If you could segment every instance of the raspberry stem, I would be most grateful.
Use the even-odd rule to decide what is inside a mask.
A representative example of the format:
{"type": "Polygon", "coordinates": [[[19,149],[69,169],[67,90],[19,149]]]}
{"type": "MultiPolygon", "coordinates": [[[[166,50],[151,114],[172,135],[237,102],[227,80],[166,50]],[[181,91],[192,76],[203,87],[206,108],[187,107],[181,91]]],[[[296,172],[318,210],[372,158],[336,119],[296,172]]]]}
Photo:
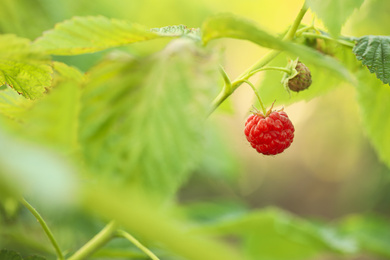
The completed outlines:
{"type": "Polygon", "coordinates": [[[255,74],[262,71],[271,70],[284,72],[290,74],[291,72],[291,70],[287,68],[283,67],[265,67],[255,70],[248,74],[247,78],[245,79],[248,79],[255,74]]]}
{"type": "MultiPolygon", "coordinates": [[[[212,103],[212,105],[209,115],[228,97],[245,81],[252,72],[260,69],[266,65],[279,55],[282,52],[279,50],[271,50],[239,76],[238,78],[231,83],[231,86],[225,86],[212,103]]],[[[294,21],[292,25],[283,39],[285,41],[289,41],[293,39],[304,16],[308,9],[308,7],[304,4],[294,21]]]]}
{"type": "Polygon", "coordinates": [[[251,87],[255,94],[258,99],[259,102],[264,116],[267,114],[267,111],[265,107],[257,90],[251,82],[247,80],[245,80],[241,81],[246,83],[251,87]]]}

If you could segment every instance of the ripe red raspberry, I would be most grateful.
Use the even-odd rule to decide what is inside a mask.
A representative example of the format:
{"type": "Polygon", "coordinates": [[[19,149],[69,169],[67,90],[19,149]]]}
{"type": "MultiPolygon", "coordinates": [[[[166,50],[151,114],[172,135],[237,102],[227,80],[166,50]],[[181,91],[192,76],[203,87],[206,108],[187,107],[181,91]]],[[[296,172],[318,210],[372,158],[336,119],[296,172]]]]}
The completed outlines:
{"type": "Polygon", "coordinates": [[[285,112],[281,111],[275,111],[271,112],[269,111],[265,117],[261,112],[256,112],[249,116],[246,122],[244,132],[246,136],[252,147],[256,149],[260,153],[267,155],[275,155],[281,153],[290,146],[293,141],[295,128],[285,112]]]}

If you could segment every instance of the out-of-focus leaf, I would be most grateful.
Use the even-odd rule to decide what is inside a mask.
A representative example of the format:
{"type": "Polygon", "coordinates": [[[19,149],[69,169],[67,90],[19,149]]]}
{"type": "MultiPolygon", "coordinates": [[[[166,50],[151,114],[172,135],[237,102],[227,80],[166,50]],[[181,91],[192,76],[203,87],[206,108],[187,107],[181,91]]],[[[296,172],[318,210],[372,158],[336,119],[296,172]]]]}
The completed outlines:
{"type": "Polygon", "coordinates": [[[203,37],[203,41],[205,44],[214,39],[227,37],[251,41],[257,44],[265,47],[287,52],[299,57],[301,59],[311,63],[345,80],[354,82],[353,78],[346,68],[339,62],[308,47],[284,41],[271,35],[259,28],[253,23],[243,18],[231,15],[220,15],[212,17],[205,21],[202,28],[203,37]]]}
{"type": "Polygon", "coordinates": [[[342,220],[339,227],[342,232],[346,235],[355,239],[363,252],[372,254],[383,257],[390,258],[390,231],[389,220],[382,218],[378,216],[371,216],[353,215],[342,220]]]}
{"type": "Polygon", "coordinates": [[[89,210],[107,219],[114,219],[133,234],[138,234],[143,240],[162,248],[166,251],[171,252],[180,259],[203,260],[240,260],[244,259],[233,248],[216,239],[191,233],[188,228],[192,225],[192,223],[179,219],[172,214],[169,210],[160,208],[161,204],[157,204],[149,197],[151,192],[147,191],[147,194],[136,189],[121,191],[105,186],[98,185],[94,188],[88,187],[83,195],[83,206],[89,210]]]}
{"type": "Polygon", "coordinates": [[[344,23],[345,23],[348,17],[352,14],[354,10],[359,8],[363,4],[364,0],[329,0],[325,1],[319,0],[306,0],[306,4],[317,14],[320,19],[322,19],[325,25],[328,29],[331,34],[338,36],[344,23]]]}
{"type": "Polygon", "coordinates": [[[13,90],[8,86],[4,85],[2,89],[0,89],[0,114],[2,114],[12,119],[17,120],[23,115],[23,113],[33,105],[33,102],[30,100],[25,98],[13,90]]]}
{"type": "Polygon", "coordinates": [[[357,87],[357,97],[362,117],[363,126],[365,129],[369,138],[379,157],[389,168],[390,166],[390,135],[388,134],[390,130],[390,120],[388,120],[388,112],[390,109],[390,90],[389,86],[383,84],[381,81],[370,75],[368,71],[363,70],[359,74],[359,84],[357,87]]]}
{"type": "Polygon", "coordinates": [[[231,219],[210,225],[205,227],[203,231],[215,234],[222,234],[229,235],[234,234],[243,238],[244,242],[244,246],[250,259],[264,259],[281,260],[306,259],[322,253],[353,253],[357,251],[357,246],[354,240],[344,237],[334,228],[300,219],[280,210],[274,209],[266,209],[241,216],[236,219],[231,219]]]}
{"type": "Polygon", "coordinates": [[[367,66],[367,67],[371,73],[375,73],[377,77],[385,84],[390,84],[390,37],[386,36],[363,36],[357,40],[357,42],[353,50],[357,58],[357,59],[361,61],[363,65],[367,66]]]}
{"type": "Polygon", "coordinates": [[[15,251],[3,249],[0,252],[0,259],[5,260],[23,260],[22,256],[17,252],[15,251]]]}
{"type": "Polygon", "coordinates": [[[202,137],[202,126],[218,80],[218,74],[216,60],[200,49],[189,39],[180,39],[170,43],[166,49],[152,57],[141,60],[135,60],[109,61],[99,65],[89,73],[90,82],[86,85],[82,100],[82,107],[80,124],[81,130],[80,140],[83,147],[86,160],[92,167],[93,173],[115,175],[115,178],[125,179],[130,183],[144,186],[152,192],[168,195],[172,195],[188,175],[194,163],[199,157],[202,137]]]}
{"type": "Polygon", "coordinates": [[[148,40],[160,37],[159,35],[140,25],[134,24],[123,20],[111,19],[102,16],[76,17],[69,20],[56,24],[55,28],[46,32],[32,44],[38,50],[43,51],[49,54],[60,55],[73,55],[85,53],[90,53],[118,46],[120,46],[136,42],[148,40]]]}
{"type": "Polygon", "coordinates": [[[0,132],[0,145],[3,149],[0,149],[0,182],[8,184],[8,187],[12,188],[13,192],[18,195],[22,194],[29,197],[33,197],[47,205],[60,204],[72,202],[75,195],[76,187],[74,182],[73,169],[62,157],[47,149],[18,140],[4,133],[0,132]]]}

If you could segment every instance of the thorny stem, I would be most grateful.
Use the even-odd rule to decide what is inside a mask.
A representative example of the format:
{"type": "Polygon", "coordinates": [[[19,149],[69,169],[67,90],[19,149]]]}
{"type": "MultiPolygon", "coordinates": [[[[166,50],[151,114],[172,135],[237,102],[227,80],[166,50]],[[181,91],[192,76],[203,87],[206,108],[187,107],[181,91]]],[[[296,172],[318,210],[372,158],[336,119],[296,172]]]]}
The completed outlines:
{"type": "Polygon", "coordinates": [[[128,240],[132,243],[138,248],[142,251],[153,260],[159,260],[159,258],[152,252],[138,241],[138,240],[128,233],[122,230],[118,230],[117,233],[117,235],[124,238],[128,240]]]}
{"type": "Polygon", "coordinates": [[[107,224],[103,230],[102,230],[97,234],[89,241],[74,254],[70,257],[69,256],[68,260],[79,260],[86,259],[103,246],[107,243],[113,238],[115,237],[115,233],[116,231],[117,225],[115,221],[112,221],[107,224]]]}
{"type": "MultiPolygon", "coordinates": [[[[228,97],[244,82],[248,79],[248,75],[249,75],[254,71],[260,69],[266,65],[282,52],[279,50],[271,50],[244,72],[235,80],[233,81],[230,89],[225,87],[223,89],[215,99],[212,103],[212,107],[210,113],[210,114],[228,97]]],[[[293,39],[304,16],[308,9],[308,7],[304,4],[294,21],[292,25],[283,39],[285,41],[289,41],[293,39]]]]}
{"type": "Polygon", "coordinates": [[[60,260],[64,260],[64,257],[57,242],[56,241],[51,231],[48,226],[44,220],[35,208],[30,204],[23,198],[22,197],[21,202],[34,216],[40,224],[46,234],[47,235],[55,250],[58,258],[60,260]]]}

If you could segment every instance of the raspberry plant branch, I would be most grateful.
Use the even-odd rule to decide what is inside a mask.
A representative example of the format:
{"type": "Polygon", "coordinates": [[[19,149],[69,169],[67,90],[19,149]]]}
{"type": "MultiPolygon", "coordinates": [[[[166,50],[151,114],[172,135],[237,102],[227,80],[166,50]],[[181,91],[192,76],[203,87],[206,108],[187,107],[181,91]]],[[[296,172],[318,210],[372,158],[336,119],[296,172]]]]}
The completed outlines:
{"type": "Polygon", "coordinates": [[[354,43],[347,41],[339,39],[337,39],[327,36],[328,35],[318,34],[305,32],[301,34],[301,35],[308,38],[317,38],[332,41],[347,47],[353,48],[355,45],[354,43]]]}
{"type": "Polygon", "coordinates": [[[128,240],[143,252],[153,260],[159,260],[159,258],[152,252],[138,241],[138,240],[128,233],[122,230],[118,230],[117,232],[117,236],[122,237],[128,240]]]}
{"type": "MultiPolygon", "coordinates": [[[[272,50],[267,53],[254,64],[245,71],[235,80],[231,83],[231,87],[224,87],[217,97],[213,100],[211,109],[210,114],[227,98],[244,82],[248,79],[248,75],[249,75],[254,71],[258,70],[266,65],[279,55],[282,52],[279,50],[272,50]]],[[[308,9],[308,7],[304,4],[285,36],[283,38],[284,41],[291,41],[294,37],[303,18],[308,9]]]]}
{"type": "Polygon", "coordinates": [[[21,202],[34,216],[40,224],[46,234],[53,246],[56,252],[58,260],[64,260],[64,257],[61,250],[52,233],[45,221],[36,209],[23,198],[22,197],[21,202]]]}
{"type": "Polygon", "coordinates": [[[70,257],[69,256],[68,260],[79,260],[86,259],[103,246],[113,238],[115,237],[116,233],[117,225],[115,221],[110,221],[104,228],[82,247],[75,253],[70,257]]]}

